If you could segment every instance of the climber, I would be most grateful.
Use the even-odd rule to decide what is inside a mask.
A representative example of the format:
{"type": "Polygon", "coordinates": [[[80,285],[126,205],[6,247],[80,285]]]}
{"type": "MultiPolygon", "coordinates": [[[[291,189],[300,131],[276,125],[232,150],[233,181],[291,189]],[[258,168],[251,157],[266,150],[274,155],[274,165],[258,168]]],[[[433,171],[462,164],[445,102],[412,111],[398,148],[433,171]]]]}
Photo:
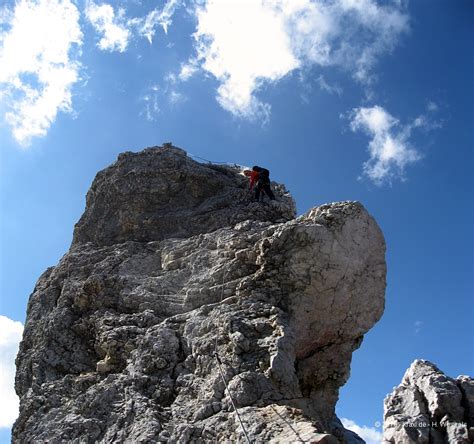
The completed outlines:
{"type": "Polygon", "coordinates": [[[258,166],[253,166],[252,170],[244,170],[244,175],[251,178],[250,179],[249,189],[252,190],[256,182],[255,191],[255,196],[254,194],[255,201],[259,201],[260,195],[262,191],[272,200],[275,200],[275,197],[270,187],[269,170],[258,166]]]}

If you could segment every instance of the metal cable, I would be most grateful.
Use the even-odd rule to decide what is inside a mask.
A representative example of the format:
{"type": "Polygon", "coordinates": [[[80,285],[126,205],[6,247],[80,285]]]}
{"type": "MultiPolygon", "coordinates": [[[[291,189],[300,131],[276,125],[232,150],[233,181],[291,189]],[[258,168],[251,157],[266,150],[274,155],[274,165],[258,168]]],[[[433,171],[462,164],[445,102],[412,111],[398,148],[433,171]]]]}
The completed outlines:
{"type": "Polygon", "coordinates": [[[237,164],[230,162],[217,161],[213,161],[203,158],[199,156],[193,155],[193,154],[188,152],[187,154],[193,158],[202,160],[203,161],[213,164],[218,164],[237,165],[237,164]]]}
{"type": "MultiPolygon", "coordinates": [[[[244,425],[237,408],[230,391],[228,387],[222,367],[222,362],[219,356],[218,351],[218,334],[215,335],[215,340],[214,355],[218,364],[219,372],[228,394],[233,408],[237,416],[245,436],[248,444],[251,444],[251,442],[244,425]]],[[[226,269],[223,274],[221,292],[221,296],[219,306],[219,313],[218,320],[220,324],[220,315],[222,304],[224,291],[224,287],[225,277],[227,273],[226,269]]]]}
{"type": "Polygon", "coordinates": [[[221,376],[230,399],[234,410],[237,416],[245,436],[248,443],[249,444],[251,444],[251,442],[243,423],[237,408],[231,394],[227,384],[225,380],[225,377],[221,366],[221,362],[219,357],[217,353],[215,355],[218,365],[221,376]]]}

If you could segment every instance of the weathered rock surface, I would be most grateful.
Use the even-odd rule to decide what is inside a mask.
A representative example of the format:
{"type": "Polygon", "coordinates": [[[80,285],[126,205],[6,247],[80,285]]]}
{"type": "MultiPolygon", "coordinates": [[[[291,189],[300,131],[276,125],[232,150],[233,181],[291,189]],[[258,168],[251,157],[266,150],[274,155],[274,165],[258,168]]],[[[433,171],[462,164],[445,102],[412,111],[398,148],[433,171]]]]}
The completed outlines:
{"type": "Polygon", "coordinates": [[[248,205],[249,195],[244,190],[248,189],[248,184],[239,173],[241,169],[208,164],[200,164],[188,157],[185,151],[175,147],[162,148],[158,155],[156,148],[145,149],[139,155],[129,152],[120,154],[117,161],[111,166],[98,173],[87,195],[86,202],[86,210],[74,230],[73,245],[90,241],[97,245],[111,245],[128,241],[144,242],[172,237],[181,238],[208,232],[246,220],[256,220],[276,222],[288,221],[294,218],[295,212],[294,202],[282,185],[275,184],[282,205],[276,205],[262,209],[255,205],[248,205]]]}
{"type": "Polygon", "coordinates": [[[282,185],[274,184],[278,201],[273,205],[249,202],[246,179],[234,168],[200,164],[188,158],[181,149],[166,147],[121,155],[116,163],[98,174],[88,194],[86,211],[76,226],[72,246],[56,267],[45,270],[30,298],[24,335],[17,361],[16,389],[21,399],[20,416],[12,429],[15,442],[155,442],[244,441],[246,432],[252,442],[310,441],[323,443],[360,442],[354,434],[345,430],[334,413],[339,389],[349,377],[352,352],[360,346],[363,336],[383,314],[385,282],[385,245],[381,231],[362,205],[353,201],[320,206],[295,219],[295,204],[282,185]],[[231,404],[235,403],[245,430],[231,404]]]}
{"type": "Polygon", "coordinates": [[[455,443],[459,444],[470,443],[474,442],[474,380],[467,376],[461,376],[456,379],[448,377],[431,362],[423,360],[416,360],[406,372],[400,385],[385,399],[384,424],[384,442],[400,444],[440,444],[455,443]]]}

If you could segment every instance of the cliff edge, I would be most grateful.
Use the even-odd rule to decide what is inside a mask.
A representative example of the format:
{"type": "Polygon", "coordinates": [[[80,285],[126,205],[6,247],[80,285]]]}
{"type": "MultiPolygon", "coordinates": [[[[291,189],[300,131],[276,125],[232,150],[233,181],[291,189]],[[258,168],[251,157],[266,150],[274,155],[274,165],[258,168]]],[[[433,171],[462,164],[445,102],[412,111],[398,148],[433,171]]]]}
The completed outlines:
{"type": "Polygon", "coordinates": [[[384,237],[376,223],[359,202],[343,202],[320,206],[295,219],[294,201],[282,185],[273,183],[278,202],[265,204],[251,202],[246,189],[249,184],[238,168],[196,163],[183,150],[168,145],[120,155],[114,164],[98,173],[87,196],[86,210],[75,228],[71,248],[58,264],[44,271],[30,297],[24,334],[17,360],[16,390],[21,399],[20,415],[13,428],[14,442],[163,442],[238,441],[278,442],[307,441],[324,443],[363,442],[354,434],[344,429],[334,412],[339,390],[349,377],[352,352],[360,346],[364,335],[383,314],[386,269],[384,237]]]}

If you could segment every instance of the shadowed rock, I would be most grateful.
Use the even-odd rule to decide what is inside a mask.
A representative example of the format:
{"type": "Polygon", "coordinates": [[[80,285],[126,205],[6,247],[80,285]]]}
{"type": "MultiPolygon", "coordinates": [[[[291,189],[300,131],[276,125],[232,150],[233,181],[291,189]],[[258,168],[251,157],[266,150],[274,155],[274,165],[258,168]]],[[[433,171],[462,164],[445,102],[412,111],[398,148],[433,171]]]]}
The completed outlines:
{"type": "Polygon", "coordinates": [[[360,346],[364,334],[376,323],[383,313],[386,268],[384,239],[375,221],[358,202],[340,202],[319,207],[293,219],[295,204],[282,185],[274,184],[279,202],[269,205],[250,202],[246,189],[248,182],[233,168],[194,163],[181,149],[166,147],[121,155],[116,163],[98,174],[87,196],[87,209],[75,229],[73,245],[56,267],[49,268],[39,280],[29,302],[27,320],[17,362],[16,390],[21,399],[20,415],[13,429],[14,441],[46,440],[50,442],[184,442],[245,440],[244,431],[232,406],[234,400],[246,431],[252,441],[265,442],[307,441],[324,443],[361,442],[344,429],[334,413],[339,389],[349,377],[352,352],[360,346]]]}

